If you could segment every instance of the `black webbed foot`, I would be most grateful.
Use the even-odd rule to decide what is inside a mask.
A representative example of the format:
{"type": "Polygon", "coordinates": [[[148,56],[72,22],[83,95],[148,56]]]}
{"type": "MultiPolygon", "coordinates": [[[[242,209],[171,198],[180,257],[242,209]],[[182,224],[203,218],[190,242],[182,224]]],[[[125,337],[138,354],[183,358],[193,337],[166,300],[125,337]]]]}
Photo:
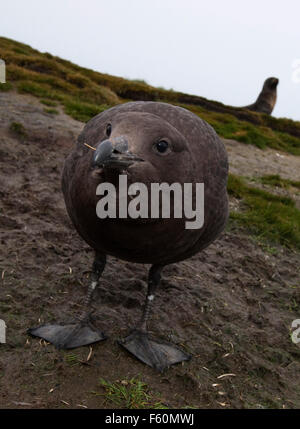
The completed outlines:
{"type": "Polygon", "coordinates": [[[76,323],[72,323],[64,325],[54,324],[48,324],[40,326],[36,328],[32,328],[27,331],[31,336],[38,337],[43,339],[53,344],[56,348],[61,349],[69,349],[87,345],[106,339],[105,335],[97,330],[89,324],[85,322],[80,322],[76,323]]]}
{"type": "Polygon", "coordinates": [[[161,372],[169,366],[180,362],[189,360],[191,356],[179,349],[168,343],[155,341],[149,337],[148,333],[136,329],[124,339],[119,341],[118,343],[144,363],[161,372]]]}
{"type": "Polygon", "coordinates": [[[97,252],[96,252],[92,270],[91,281],[84,303],[84,310],[78,320],[72,323],[60,324],[47,324],[34,328],[28,329],[27,333],[32,336],[41,338],[55,345],[56,348],[61,349],[69,349],[91,344],[102,340],[106,339],[105,335],[94,328],[90,321],[90,306],[94,292],[98,285],[99,279],[104,269],[106,261],[106,256],[97,252]]]}

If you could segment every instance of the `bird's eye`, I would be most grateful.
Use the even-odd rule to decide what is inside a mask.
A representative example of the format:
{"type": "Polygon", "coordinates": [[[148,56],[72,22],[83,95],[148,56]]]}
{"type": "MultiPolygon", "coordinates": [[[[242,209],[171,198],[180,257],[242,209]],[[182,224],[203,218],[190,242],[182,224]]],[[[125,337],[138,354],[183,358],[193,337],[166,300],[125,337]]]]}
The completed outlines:
{"type": "Polygon", "coordinates": [[[169,144],[167,141],[163,140],[160,141],[155,144],[155,149],[160,153],[164,153],[168,150],[169,144]]]}
{"type": "Polygon", "coordinates": [[[106,133],[107,137],[110,137],[112,129],[111,123],[110,125],[109,123],[106,127],[106,133]]]}

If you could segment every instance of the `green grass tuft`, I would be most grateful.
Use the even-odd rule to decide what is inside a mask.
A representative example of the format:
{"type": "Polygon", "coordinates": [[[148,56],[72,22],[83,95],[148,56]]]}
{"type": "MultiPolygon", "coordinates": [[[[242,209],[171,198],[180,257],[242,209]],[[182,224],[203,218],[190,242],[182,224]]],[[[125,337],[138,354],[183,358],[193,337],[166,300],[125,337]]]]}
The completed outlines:
{"type": "Polygon", "coordinates": [[[260,239],[266,240],[277,244],[279,243],[288,247],[300,250],[300,212],[295,206],[295,202],[289,197],[275,195],[269,192],[247,185],[243,179],[230,173],[228,183],[228,194],[242,200],[243,204],[243,209],[239,211],[232,211],[230,215],[231,220],[237,222],[260,239]]]}
{"type": "Polygon", "coordinates": [[[20,81],[22,82],[18,83],[17,88],[19,92],[24,93],[31,94],[38,97],[48,98],[52,98],[54,96],[51,92],[51,88],[50,87],[46,87],[37,83],[28,81],[20,81]]]}
{"type": "MultiPolygon", "coordinates": [[[[42,100],[43,104],[50,105],[48,100],[56,100],[60,102],[64,107],[65,112],[72,117],[77,120],[81,121],[86,122],[99,113],[107,109],[112,106],[106,105],[99,105],[83,101],[78,98],[67,95],[58,91],[54,89],[48,84],[43,83],[43,84],[33,82],[25,81],[21,81],[17,86],[19,91],[23,93],[28,93],[40,98],[46,98],[48,101],[42,100]]],[[[55,106],[58,103],[54,102],[55,106]]]]}
{"type": "Polygon", "coordinates": [[[70,366],[74,366],[80,364],[80,360],[79,356],[75,353],[69,353],[65,355],[65,362],[70,366]]]}
{"type": "Polygon", "coordinates": [[[41,103],[47,106],[56,107],[57,105],[57,103],[51,100],[49,100],[45,99],[44,101],[43,99],[39,101],[41,102],[41,103]]]}
{"type": "Polygon", "coordinates": [[[50,114],[54,114],[54,115],[59,113],[59,111],[53,108],[48,108],[43,110],[45,111],[43,112],[50,114]]]}
{"type": "Polygon", "coordinates": [[[104,396],[109,403],[116,408],[136,409],[151,408],[167,408],[159,401],[157,401],[149,391],[147,384],[143,382],[138,378],[133,378],[129,380],[118,380],[113,383],[111,383],[100,377],[100,385],[104,388],[105,392],[103,395],[97,392],[91,392],[98,396],[104,396]]]}
{"type": "Polygon", "coordinates": [[[12,122],[10,125],[9,129],[15,134],[21,137],[26,137],[27,134],[25,129],[23,125],[24,124],[22,124],[18,122],[12,122]]]}
{"type": "Polygon", "coordinates": [[[0,83],[0,92],[3,91],[3,92],[8,91],[10,91],[13,87],[13,85],[9,82],[5,82],[7,83],[0,83]]]}
{"type": "Polygon", "coordinates": [[[71,116],[75,119],[85,122],[86,122],[93,117],[99,113],[107,109],[110,106],[102,105],[98,105],[76,101],[64,101],[65,111],[65,112],[71,116]]]}
{"type": "Polygon", "coordinates": [[[300,189],[300,181],[296,181],[288,179],[283,178],[278,175],[267,175],[263,176],[258,179],[261,183],[265,184],[282,188],[287,188],[294,187],[300,189]]]}

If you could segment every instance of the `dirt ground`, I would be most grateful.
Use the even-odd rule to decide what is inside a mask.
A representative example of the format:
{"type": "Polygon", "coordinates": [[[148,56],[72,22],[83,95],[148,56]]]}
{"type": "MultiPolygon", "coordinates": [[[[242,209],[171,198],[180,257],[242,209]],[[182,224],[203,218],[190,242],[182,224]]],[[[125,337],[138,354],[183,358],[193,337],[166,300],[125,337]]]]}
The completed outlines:
{"type": "MultiPolygon", "coordinates": [[[[100,376],[111,383],[136,377],[146,383],[149,396],[155,402],[171,408],[300,408],[300,346],[291,341],[291,322],[300,317],[299,255],[284,248],[263,246],[237,229],[229,228],[208,249],[188,260],[165,268],[150,325],[153,334],[176,343],[193,355],[192,361],[172,367],[161,374],[137,361],[117,344],[116,340],[124,336],[139,317],[146,291],[147,271],[149,267],[109,258],[94,305],[94,323],[110,337],[106,341],[71,351],[58,351],[53,346],[27,336],[26,330],[43,322],[64,320],[79,314],[88,282],[93,253],[75,232],[66,213],[60,186],[60,179],[63,162],[83,124],[73,120],[61,112],[57,115],[48,114],[35,98],[4,92],[0,97],[0,186],[1,199],[0,220],[1,242],[0,265],[0,317],[7,323],[7,344],[0,344],[0,408],[109,408],[113,406],[99,382],[100,376]],[[26,136],[17,134],[8,128],[13,121],[24,124],[26,136]]],[[[300,180],[299,158],[269,150],[264,151],[232,141],[226,141],[232,173],[248,176],[279,173],[282,177],[300,180]]]]}
{"type": "Polygon", "coordinates": [[[300,180],[300,161],[299,157],[286,153],[267,148],[262,150],[255,146],[242,143],[233,140],[223,139],[228,153],[231,173],[248,177],[257,177],[265,175],[279,175],[283,178],[298,181],[300,180]]]}

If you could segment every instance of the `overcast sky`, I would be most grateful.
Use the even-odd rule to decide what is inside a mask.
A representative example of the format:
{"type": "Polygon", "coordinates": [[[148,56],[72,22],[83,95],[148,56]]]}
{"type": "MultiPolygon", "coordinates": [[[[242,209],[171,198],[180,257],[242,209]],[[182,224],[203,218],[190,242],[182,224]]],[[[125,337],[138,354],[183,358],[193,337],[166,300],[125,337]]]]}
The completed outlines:
{"type": "Polygon", "coordinates": [[[280,79],[277,104],[273,112],[273,116],[300,119],[300,0],[204,0],[43,0],[1,0],[0,17],[0,35],[28,44],[43,52],[48,52],[94,70],[132,79],[144,79],[150,84],[202,96],[234,106],[245,105],[254,102],[266,77],[274,76],[280,79]]]}

